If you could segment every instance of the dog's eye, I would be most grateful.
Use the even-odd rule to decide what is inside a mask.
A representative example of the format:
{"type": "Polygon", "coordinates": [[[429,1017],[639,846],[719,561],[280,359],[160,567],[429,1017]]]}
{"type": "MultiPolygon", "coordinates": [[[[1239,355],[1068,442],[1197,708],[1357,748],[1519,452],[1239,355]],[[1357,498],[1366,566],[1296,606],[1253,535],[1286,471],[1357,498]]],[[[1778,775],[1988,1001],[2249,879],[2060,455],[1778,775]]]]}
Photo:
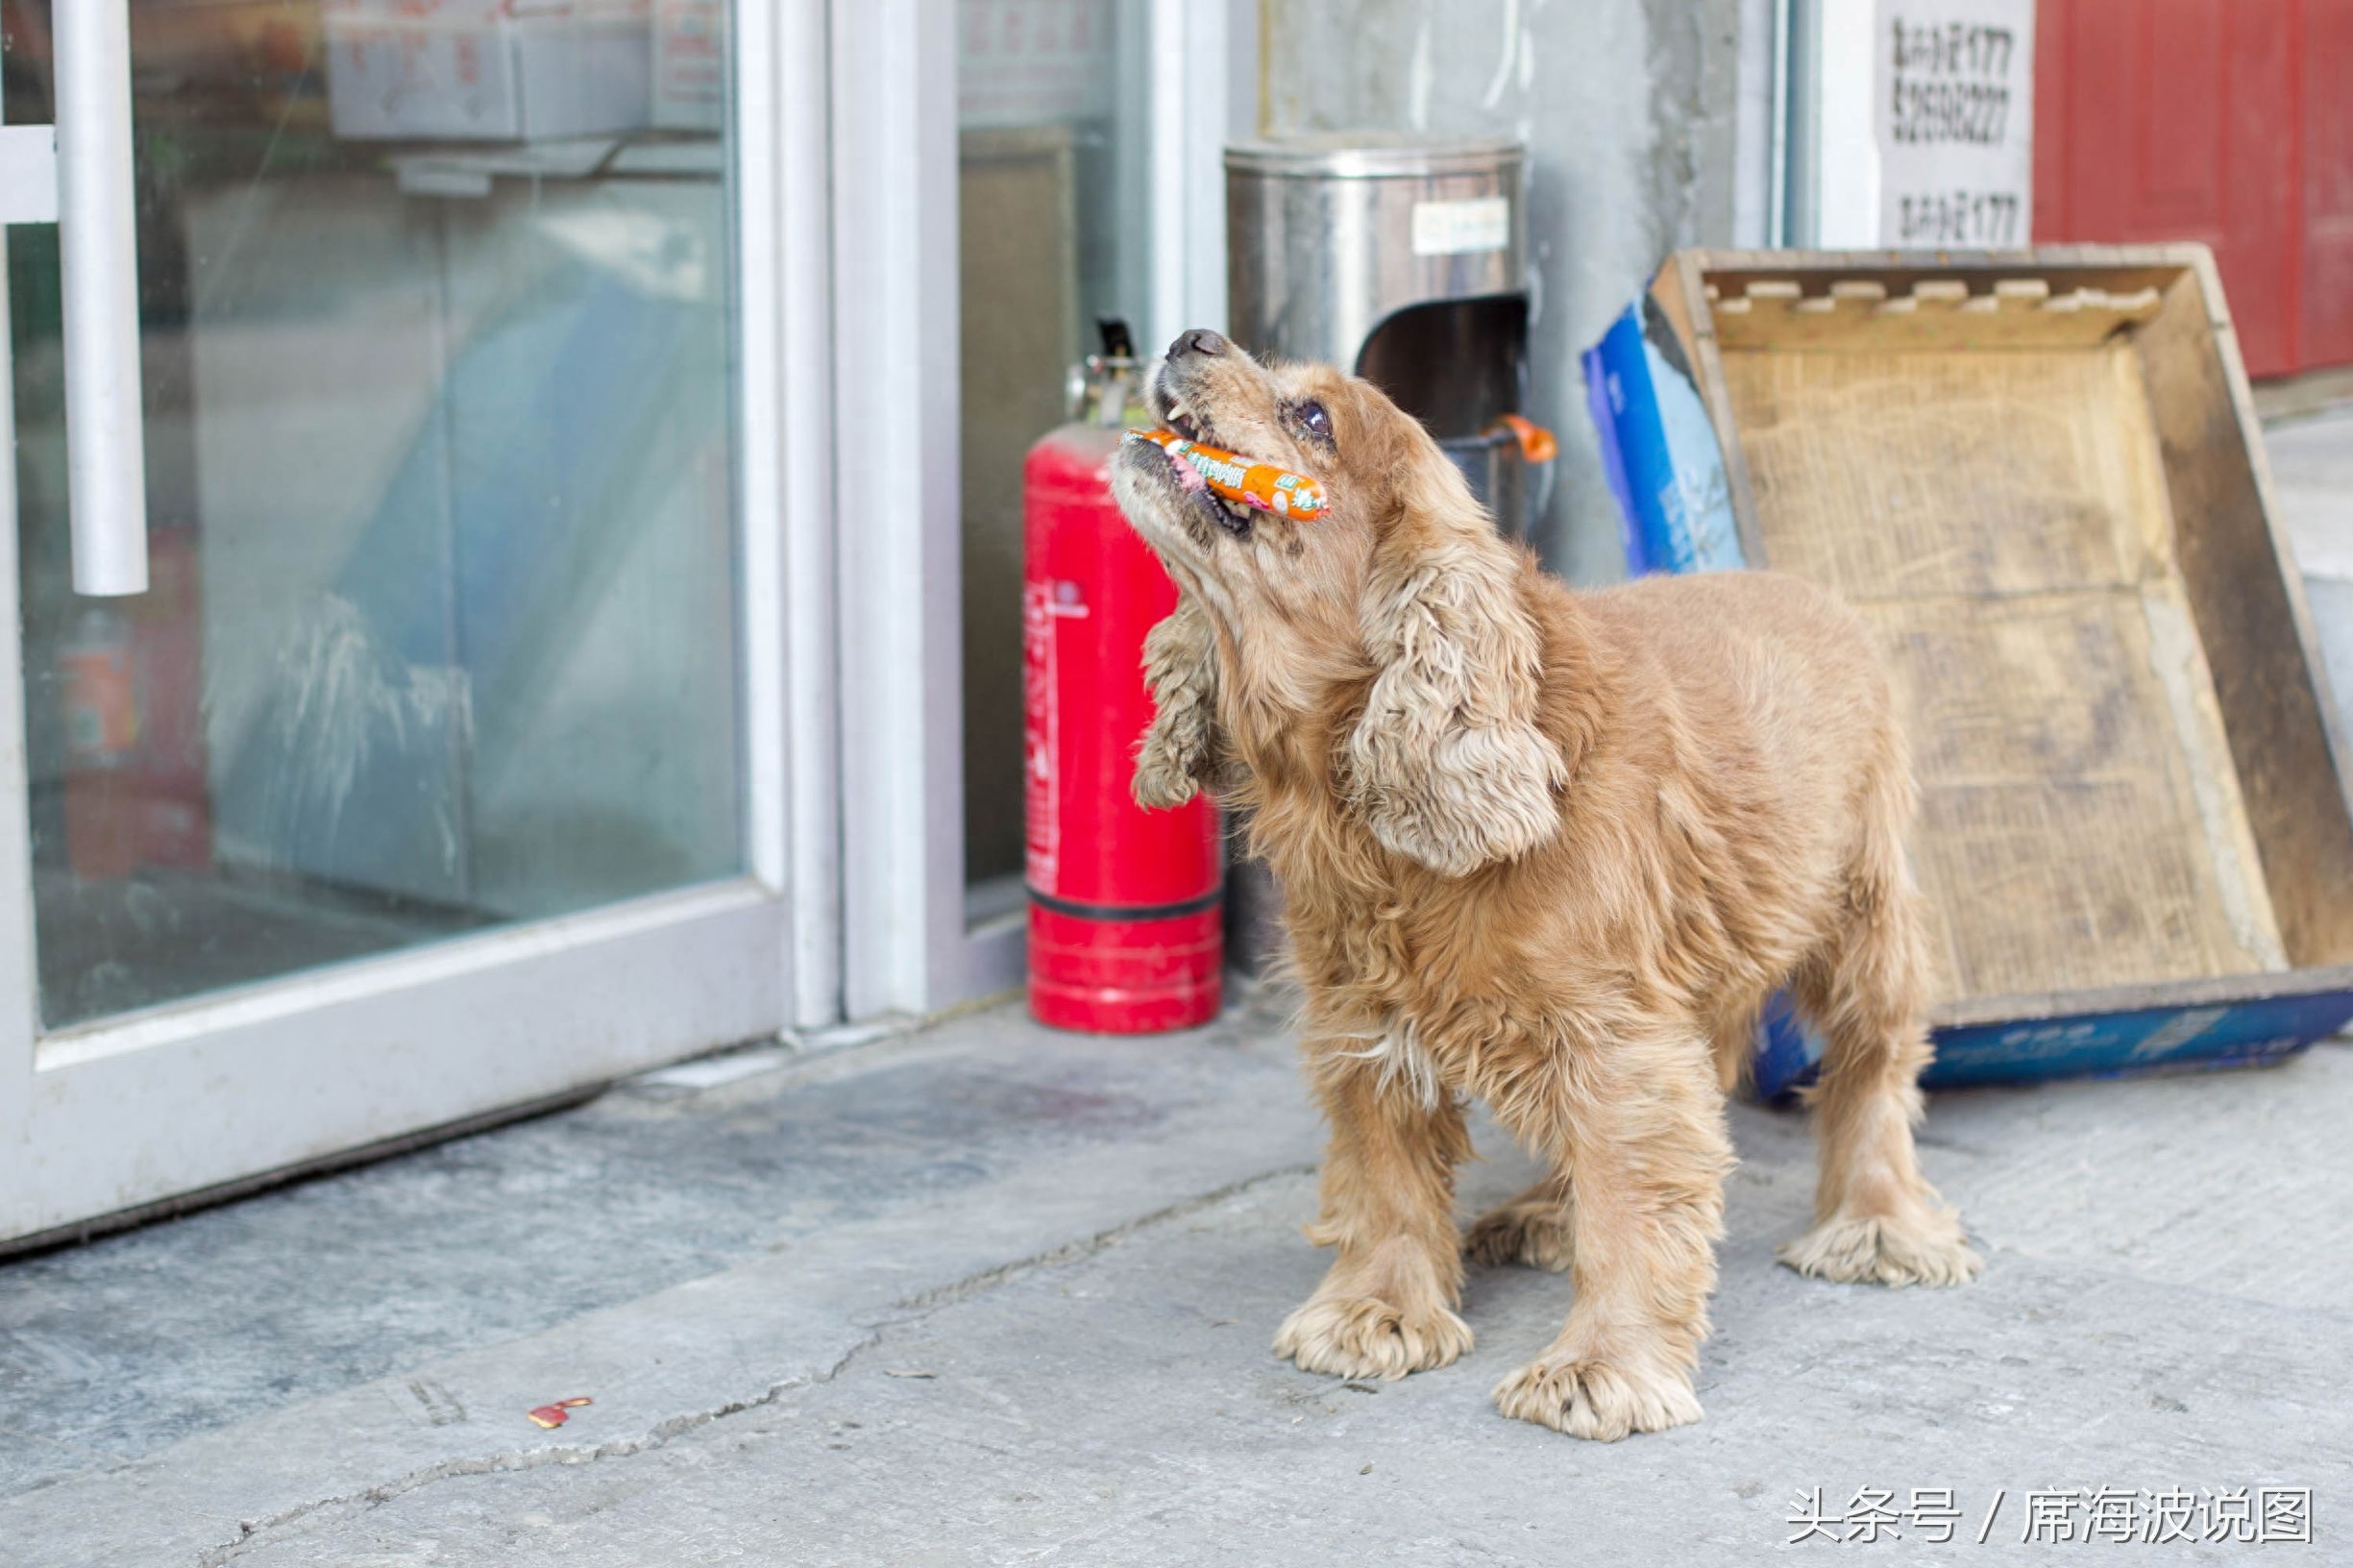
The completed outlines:
{"type": "Polygon", "coordinates": [[[1332,435],[1332,425],[1327,411],[1322,404],[1313,401],[1308,401],[1299,404],[1295,410],[1295,415],[1301,427],[1309,433],[1322,439],[1329,440],[1332,435]]]}

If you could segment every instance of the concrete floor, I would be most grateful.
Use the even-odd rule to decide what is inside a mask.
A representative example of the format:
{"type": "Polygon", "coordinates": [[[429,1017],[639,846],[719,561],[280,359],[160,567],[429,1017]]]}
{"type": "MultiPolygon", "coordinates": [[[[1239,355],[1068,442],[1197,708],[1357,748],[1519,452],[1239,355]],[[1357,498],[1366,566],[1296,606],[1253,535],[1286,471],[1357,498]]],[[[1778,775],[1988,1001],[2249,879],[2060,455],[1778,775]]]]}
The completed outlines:
{"type": "MultiPolygon", "coordinates": [[[[1116,1042],[1047,1035],[1004,1009],[831,1056],[749,1053],[632,1081],[584,1108],[96,1243],[0,1265],[0,1568],[213,1564],[1156,1563],[1751,1562],[1790,1539],[1793,1498],[1813,1488],[1836,1511],[1861,1488],[1951,1487],[1965,1521],[1953,1552],[2038,1556],[2058,1547],[2019,1545],[2025,1488],[2313,1486],[2315,1546],[2172,1548],[2164,1560],[2353,1561],[2353,1044],[2335,1041],[2272,1070],[1942,1095],[1924,1139],[1929,1172],[1965,1210],[1991,1262],[1984,1280],[1959,1292],[1891,1292],[1803,1282],[1770,1261],[1805,1219],[1812,1171],[1804,1125],[1789,1113],[1736,1107],[1739,1152],[1699,1426],[1599,1448],[1496,1417],[1485,1390],[1548,1340],[1567,1304],[1564,1281],[1520,1269],[1475,1271],[1466,1311],[1480,1343],[1461,1363],[1392,1384],[1342,1384],[1277,1362],[1266,1343],[1323,1266],[1298,1232],[1311,1214],[1317,1135],[1278,1018],[1260,1006],[1189,1037],[1116,1042]],[[547,1432],[525,1412],[577,1395],[594,1400],[547,1432]],[[2000,1493],[1988,1545],[1967,1544],[2000,1493]]],[[[2353,698],[2353,410],[2283,425],[2270,440],[2283,512],[2353,698]]],[[[1462,1184],[1465,1212],[1517,1190],[1528,1164],[1488,1129],[1462,1184]]]]}
{"type": "Polygon", "coordinates": [[[2282,522],[2291,537],[2301,569],[2325,664],[2348,735],[2353,733],[2353,405],[2284,422],[2266,432],[2282,522]]]}
{"type": "MultiPolygon", "coordinates": [[[[1323,1263],[1305,1241],[1317,1136],[1277,1019],[1244,1008],[1202,1033],[1142,1042],[1050,1036],[1006,1008],[835,1056],[747,1058],[748,1076],[707,1088],[656,1074],[576,1111],[0,1269],[0,1555],[12,1568],[151,1564],[1146,1563],[1749,1562],[1787,1541],[1792,1497],[1813,1486],[1840,1507],[1861,1487],[1953,1487],[1970,1528],[2008,1489],[1985,1553],[2018,1552],[2024,1487],[2315,1486],[2316,1561],[2353,1561],[2353,1046],[2333,1042],[2281,1067],[2231,1074],[1948,1094],[1933,1104],[1924,1158],[1989,1252],[1987,1277],[1958,1292],[1889,1291],[1809,1283],[1772,1263],[1772,1246],[1802,1227],[1811,1178],[1807,1131],[1795,1115],[1742,1105],[1723,1282],[1700,1384],[1703,1424],[1601,1448],[1497,1417],[1485,1390],[1548,1339],[1567,1303],[1564,1281],[1520,1268],[1475,1271],[1466,1311],[1480,1343],[1461,1363],[1393,1384],[1346,1384],[1292,1370],[1266,1344],[1323,1263]],[[527,1409],[575,1395],[594,1399],[555,1432],[532,1427],[527,1409]]],[[[1514,1191],[1528,1164],[1489,1130],[1464,1181],[1465,1210],[1514,1191]]]]}
{"type": "Polygon", "coordinates": [[[2266,444],[2281,513],[2305,573],[2353,580],[2353,404],[2323,412],[2287,420],[2266,430],[2266,444]]]}

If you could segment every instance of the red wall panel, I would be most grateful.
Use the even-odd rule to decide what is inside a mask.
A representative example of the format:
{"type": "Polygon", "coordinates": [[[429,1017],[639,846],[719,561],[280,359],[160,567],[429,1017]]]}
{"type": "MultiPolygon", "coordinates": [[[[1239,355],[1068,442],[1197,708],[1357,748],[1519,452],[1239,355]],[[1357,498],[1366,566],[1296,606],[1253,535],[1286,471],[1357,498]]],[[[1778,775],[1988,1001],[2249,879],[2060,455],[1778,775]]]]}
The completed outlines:
{"type": "Polygon", "coordinates": [[[2132,242],[2198,239],[2214,248],[2251,374],[2271,375],[2353,358],[2353,0],[2039,0],[2035,167],[2036,238],[2047,241],[2132,242]]]}
{"type": "Polygon", "coordinates": [[[2303,230],[2301,344],[2303,360],[2310,364],[2353,363],[2353,0],[2304,0],[2301,97],[2303,111],[2303,230]]]}

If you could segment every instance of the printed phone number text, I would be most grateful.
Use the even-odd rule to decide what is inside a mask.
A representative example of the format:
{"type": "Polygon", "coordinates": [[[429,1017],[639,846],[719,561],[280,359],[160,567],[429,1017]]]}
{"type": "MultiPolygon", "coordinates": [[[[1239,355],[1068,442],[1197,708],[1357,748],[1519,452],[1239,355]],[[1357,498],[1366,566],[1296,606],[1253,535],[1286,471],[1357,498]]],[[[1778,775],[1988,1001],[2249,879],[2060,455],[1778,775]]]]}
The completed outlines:
{"type": "Polygon", "coordinates": [[[2023,242],[2021,232],[2022,199],[2017,193],[1955,191],[1901,195],[1897,201],[1897,243],[1973,247],[2009,245],[2023,242]]]}
{"type": "Polygon", "coordinates": [[[1890,110],[1890,132],[1896,142],[1912,145],[1957,144],[1999,146],[2005,138],[2011,88],[2001,85],[1926,81],[1896,74],[1890,110]]]}
{"type": "Polygon", "coordinates": [[[1957,22],[1908,22],[1900,18],[1893,21],[1893,61],[1898,70],[1939,75],[1963,75],[1997,78],[2006,75],[2014,59],[2015,37],[2012,29],[1957,22]]]}

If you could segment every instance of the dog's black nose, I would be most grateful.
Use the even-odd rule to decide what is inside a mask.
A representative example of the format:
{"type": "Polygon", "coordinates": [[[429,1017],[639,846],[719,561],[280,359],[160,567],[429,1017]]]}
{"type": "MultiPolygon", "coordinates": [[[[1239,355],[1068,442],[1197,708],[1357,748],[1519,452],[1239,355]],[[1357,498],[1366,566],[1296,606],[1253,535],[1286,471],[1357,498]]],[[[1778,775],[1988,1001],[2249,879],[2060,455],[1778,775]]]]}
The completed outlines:
{"type": "Polygon", "coordinates": [[[1213,356],[1223,355],[1228,347],[1227,340],[1216,331],[1207,329],[1193,329],[1181,333],[1171,342],[1166,354],[1167,359],[1174,360],[1190,354],[1213,356]]]}

